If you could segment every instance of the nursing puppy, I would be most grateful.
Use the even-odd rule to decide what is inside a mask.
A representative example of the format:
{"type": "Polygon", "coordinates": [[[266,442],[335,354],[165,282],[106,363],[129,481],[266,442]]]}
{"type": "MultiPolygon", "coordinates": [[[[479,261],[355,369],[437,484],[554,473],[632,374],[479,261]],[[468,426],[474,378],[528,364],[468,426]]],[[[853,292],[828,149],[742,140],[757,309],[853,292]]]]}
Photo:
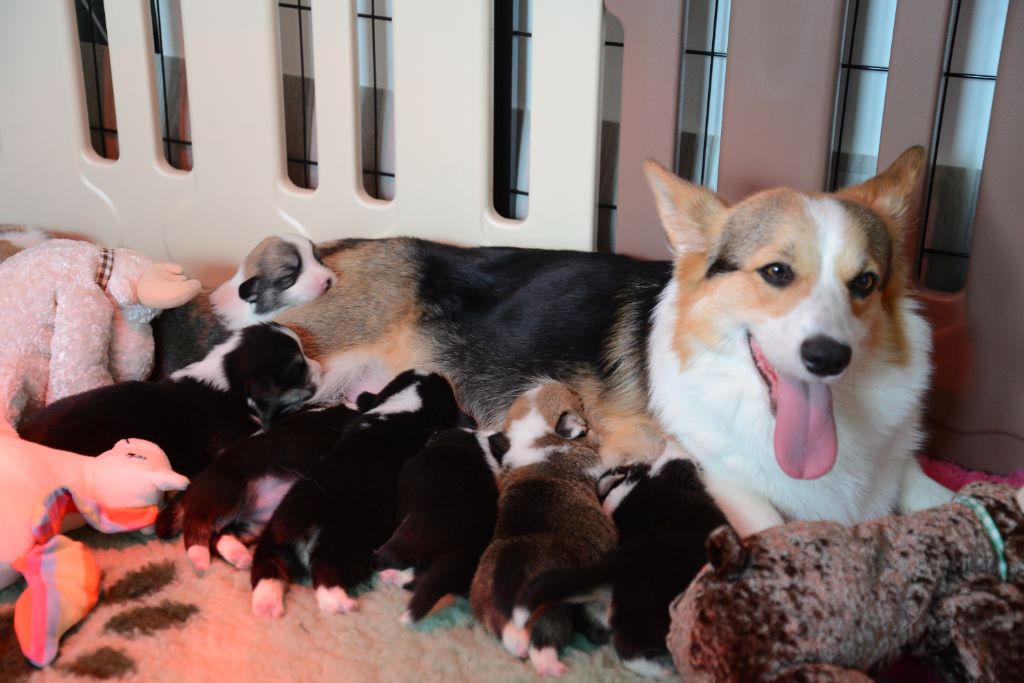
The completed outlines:
{"type": "Polygon", "coordinates": [[[285,309],[312,301],[331,288],[336,277],[322,262],[319,250],[309,239],[296,235],[281,235],[264,238],[244,259],[234,276],[211,292],[204,290],[188,304],[166,311],[153,322],[155,345],[154,379],[162,379],[181,368],[202,358],[206,350],[227,338],[231,332],[253,324],[270,320],[285,309]]]}
{"type": "Polygon", "coordinates": [[[310,352],[332,369],[354,356],[375,355],[391,368],[422,367],[451,376],[464,406],[486,428],[496,428],[513,399],[541,375],[565,382],[578,391],[602,428],[602,458],[617,465],[631,457],[654,461],[675,441],[701,463],[710,491],[741,535],[792,519],[833,519],[846,524],[941,503],[952,495],[924,475],[913,456],[921,441],[921,415],[929,374],[930,332],[909,293],[904,241],[913,224],[915,189],[926,155],[914,147],[873,180],[829,194],[780,189],[758,193],[731,206],[713,192],[680,179],[652,163],[647,175],[676,258],[673,262],[644,262],[617,255],[493,247],[466,249],[413,239],[346,240],[322,246],[326,263],[339,277],[336,286],[314,302],[282,312],[276,319],[297,330],[310,352]]]}
{"type": "Polygon", "coordinates": [[[137,437],[157,443],[166,453],[173,470],[192,478],[224,449],[297,408],[315,392],[320,375],[319,364],[305,357],[300,343],[292,331],[275,324],[263,324],[242,329],[212,350],[206,357],[159,382],[126,382],[99,388],[60,400],[21,420],[18,431],[23,439],[86,455],[98,455],[122,438],[137,437]]]}
{"type": "Polygon", "coordinates": [[[530,615],[547,604],[583,600],[599,590],[611,590],[610,626],[614,648],[626,667],[641,675],[660,677],[673,673],[672,660],[665,643],[670,624],[669,606],[672,600],[683,592],[707,561],[705,548],[707,539],[713,530],[727,522],[705,489],[693,462],[679,459],[662,459],[652,465],[643,463],[614,468],[601,476],[596,485],[605,510],[613,516],[619,535],[619,545],[596,564],[585,567],[552,570],[533,579],[519,593],[513,614],[516,625],[524,625],[530,615]]]}
{"type": "Polygon", "coordinates": [[[498,488],[496,479],[505,439],[500,433],[489,437],[472,429],[456,428],[437,433],[424,449],[403,465],[398,477],[398,527],[389,540],[374,553],[377,567],[387,568],[379,573],[382,581],[412,588],[413,594],[402,620],[404,624],[419,621],[446,595],[467,593],[481,556],[491,539],[497,515],[498,488]]]}
{"type": "Polygon", "coordinates": [[[590,619],[582,606],[563,603],[552,606],[524,627],[512,623],[512,611],[521,590],[531,579],[549,570],[588,566],[596,562],[616,545],[616,532],[613,522],[603,511],[595,489],[596,472],[600,466],[595,435],[588,430],[580,398],[565,385],[551,383],[530,390],[517,399],[510,408],[505,431],[510,446],[503,459],[504,472],[493,540],[485,551],[472,582],[470,597],[472,609],[479,623],[499,638],[512,654],[529,658],[539,674],[558,676],[567,670],[558,658],[558,650],[570,641],[576,623],[590,619]]]}
{"type": "Polygon", "coordinates": [[[358,410],[343,404],[321,406],[307,405],[277,421],[268,429],[234,443],[192,480],[187,492],[172,501],[158,516],[156,525],[157,535],[166,538],[182,531],[187,556],[198,571],[209,569],[211,549],[215,549],[227,562],[240,569],[249,569],[252,558],[245,544],[258,536],[286,493],[299,478],[307,475],[317,461],[330,451],[348,425],[360,416],[358,410]]]}
{"type": "Polygon", "coordinates": [[[402,465],[422,448],[434,432],[455,426],[462,415],[451,387],[442,376],[409,370],[397,376],[373,401],[366,412],[347,428],[329,453],[288,491],[258,540],[252,563],[252,612],[258,616],[282,616],[284,587],[295,572],[309,571],[320,610],[330,613],[349,613],[359,606],[348,592],[373,574],[373,551],[388,539],[397,525],[397,478],[402,465]]]}

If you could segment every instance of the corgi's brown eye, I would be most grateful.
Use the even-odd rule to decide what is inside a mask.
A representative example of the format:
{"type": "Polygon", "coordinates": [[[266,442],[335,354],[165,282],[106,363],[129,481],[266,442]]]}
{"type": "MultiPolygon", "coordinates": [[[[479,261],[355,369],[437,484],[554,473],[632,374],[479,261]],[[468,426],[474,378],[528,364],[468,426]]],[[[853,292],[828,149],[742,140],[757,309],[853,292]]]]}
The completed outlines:
{"type": "Polygon", "coordinates": [[[775,287],[782,288],[788,286],[794,280],[795,275],[791,268],[786,264],[778,262],[774,262],[760,268],[758,271],[762,278],[769,284],[775,287]]]}
{"type": "Polygon", "coordinates": [[[865,298],[871,294],[877,286],[879,279],[875,273],[869,271],[860,274],[849,283],[848,287],[852,295],[858,298],[865,298]]]}

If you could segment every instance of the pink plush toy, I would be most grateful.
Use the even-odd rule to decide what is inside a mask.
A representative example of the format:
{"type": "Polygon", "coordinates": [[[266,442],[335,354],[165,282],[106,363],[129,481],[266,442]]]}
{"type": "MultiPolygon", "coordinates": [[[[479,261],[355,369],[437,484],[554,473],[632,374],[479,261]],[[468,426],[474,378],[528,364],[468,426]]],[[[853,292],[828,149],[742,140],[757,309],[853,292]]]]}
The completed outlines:
{"type": "Polygon", "coordinates": [[[0,327],[0,420],[15,427],[24,410],[42,407],[64,397],[118,381],[146,379],[152,369],[154,343],[150,323],[162,309],[180,306],[199,293],[200,283],[185,276],[181,267],[173,264],[155,264],[140,253],[129,249],[107,249],[83,241],[52,239],[15,254],[0,264],[0,308],[5,322],[0,327]]]}
{"type": "Polygon", "coordinates": [[[188,479],[172,471],[164,452],[153,443],[139,439],[125,439],[98,457],[87,457],[21,440],[11,433],[6,425],[0,425],[0,497],[3,507],[0,517],[0,589],[25,576],[28,587],[15,604],[15,630],[24,655],[36,666],[46,666],[56,657],[59,638],[93,608],[99,595],[99,568],[83,544],[60,534],[69,513],[79,512],[88,524],[107,533],[149,528],[155,520],[163,491],[185,489],[188,479]]]}

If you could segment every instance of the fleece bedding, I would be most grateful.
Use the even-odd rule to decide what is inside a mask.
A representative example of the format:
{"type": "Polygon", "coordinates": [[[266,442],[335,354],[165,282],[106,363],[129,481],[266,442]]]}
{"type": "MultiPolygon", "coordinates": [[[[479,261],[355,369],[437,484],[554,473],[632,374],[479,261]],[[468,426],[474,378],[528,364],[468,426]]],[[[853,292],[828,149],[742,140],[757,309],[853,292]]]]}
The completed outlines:
{"type": "MultiPolygon", "coordinates": [[[[12,627],[13,602],[24,588],[23,581],[0,592],[0,681],[40,682],[105,680],[230,683],[236,681],[428,682],[433,681],[540,681],[529,664],[516,659],[474,621],[464,598],[436,610],[417,626],[407,627],[399,623],[409,593],[393,586],[369,586],[360,595],[360,611],[349,615],[320,614],[311,587],[294,585],[286,596],[286,613],[281,619],[258,619],[250,613],[249,574],[217,560],[203,576],[196,573],[186,558],[180,540],[164,541],[134,533],[106,536],[88,528],[70,534],[90,546],[103,572],[101,597],[96,609],[62,639],[59,656],[49,668],[37,671],[22,658],[12,627]]],[[[594,683],[645,680],[623,669],[610,645],[598,648],[578,637],[563,658],[571,670],[562,680],[594,683]]]]}

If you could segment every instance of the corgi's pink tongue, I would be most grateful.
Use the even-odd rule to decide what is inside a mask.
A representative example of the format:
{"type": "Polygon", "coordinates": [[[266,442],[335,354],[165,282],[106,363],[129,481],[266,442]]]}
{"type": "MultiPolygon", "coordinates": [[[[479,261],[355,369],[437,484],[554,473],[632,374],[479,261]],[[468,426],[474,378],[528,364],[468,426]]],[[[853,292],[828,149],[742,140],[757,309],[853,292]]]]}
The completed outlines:
{"type": "Polygon", "coordinates": [[[790,378],[779,373],[775,387],[776,421],[774,444],[777,461],[785,473],[793,478],[808,480],[818,478],[828,473],[835,465],[837,453],[837,441],[831,390],[828,385],[817,382],[810,383],[790,378]]]}

